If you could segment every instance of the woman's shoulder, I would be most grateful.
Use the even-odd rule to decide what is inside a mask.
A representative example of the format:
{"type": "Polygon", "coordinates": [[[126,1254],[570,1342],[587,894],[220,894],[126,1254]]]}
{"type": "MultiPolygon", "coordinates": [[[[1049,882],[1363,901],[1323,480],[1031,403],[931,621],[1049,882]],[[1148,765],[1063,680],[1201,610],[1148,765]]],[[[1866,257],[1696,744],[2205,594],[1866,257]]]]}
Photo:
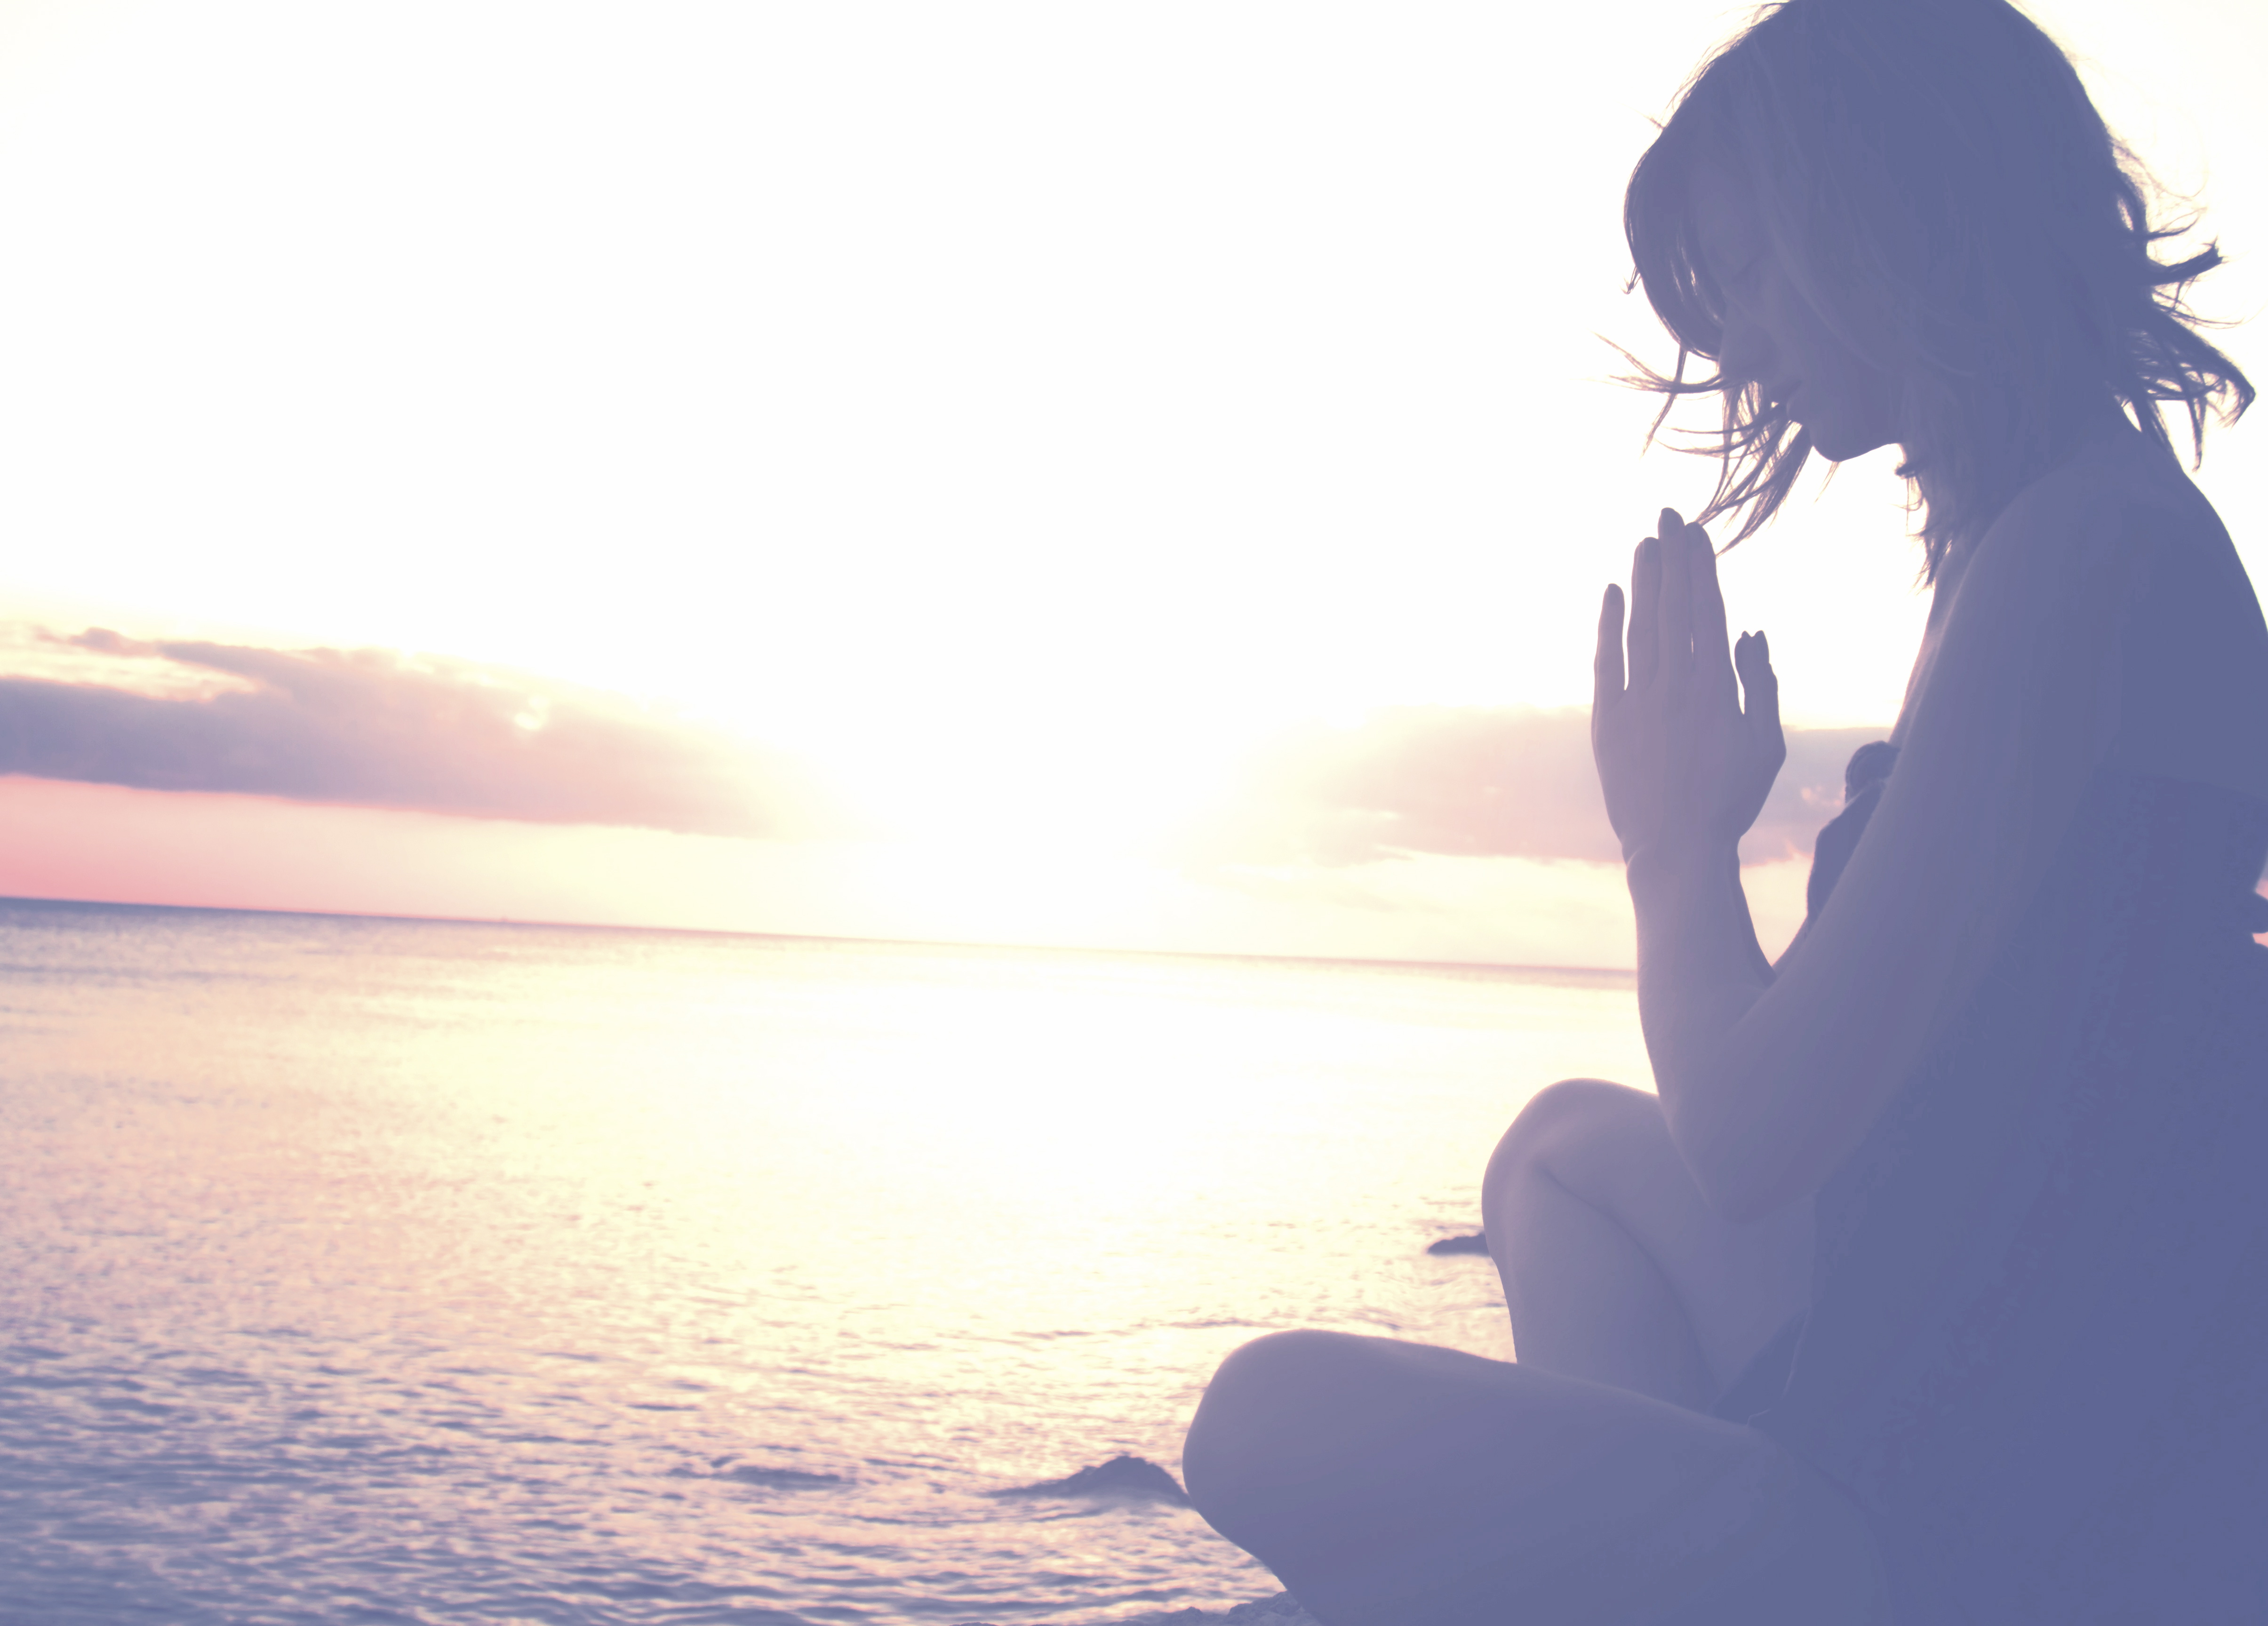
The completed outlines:
{"type": "MultiPolygon", "coordinates": [[[[2216,784],[2268,801],[2268,624],[2225,525],[2172,452],[2130,427],[2122,434],[2096,434],[2075,457],[2029,484],[2010,503],[1962,563],[1943,643],[1917,701],[1925,700],[1943,669],[1952,688],[2013,683],[2038,695],[2047,710],[2031,725],[2095,740],[2088,754],[2104,767],[2216,784]],[[2042,688],[2050,669],[2062,674],[2042,688]]],[[[1962,729],[1968,703],[1955,695],[1946,725],[1962,729]]]]}
{"type": "Polygon", "coordinates": [[[2209,555],[2222,553],[2235,564],[2233,544],[2217,513],[2170,450],[2129,425],[2121,430],[2091,435],[2074,455],[2025,487],[1992,523],[1979,552],[1996,547],[2027,552],[2043,548],[2067,553],[2074,541],[2130,552],[2139,544],[2177,547],[2209,555]]]}
{"type": "Polygon", "coordinates": [[[2081,598],[2106,595],[2110,601],[2093,621],[2109,636],[2104,656],[2116,663],[2117,719],[2107,748],[2105,764],[2134,772],[2220,784],[2268,800],[2268,630],[2253,586],[2220,517],[2169,449],[2132,431],[2096,445],[2027,489],[1996,526],[1998,544],[2039,570],[2066,566],[2081,598]]]}

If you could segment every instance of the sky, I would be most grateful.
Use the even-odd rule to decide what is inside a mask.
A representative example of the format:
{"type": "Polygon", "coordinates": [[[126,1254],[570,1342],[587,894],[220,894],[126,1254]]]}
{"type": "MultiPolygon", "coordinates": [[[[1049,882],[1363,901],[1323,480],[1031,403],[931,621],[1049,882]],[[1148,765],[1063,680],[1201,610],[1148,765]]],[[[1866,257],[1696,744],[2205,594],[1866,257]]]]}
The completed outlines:
{"type": "MultiPolygon", "coordinates": [[[[1675,357],[1629,276],[1621,189],[1679,85],[1746,9],[1653,0],[1560,13],[1491,4],[816,4],[0,0],[0,894],[873,937],[1521,964],[1629,965],[1631,923],[1583,740],[1597,597],[1663,504],[1698,509],[1713,466],[1645,439],[1658,402],[1617,385],[1619,343],[1658,367],[1675,357]]],[[[1889,449],[1837,469],[1721,564],[1733,622],[1769,632],[1792,733],[1790,765],[1743,857],[1766,946],[1793,932],[1810,831],[1835,809],[1843,757],[1894,717],[1926,607],[1889,449]]],[[[2042,0],[2030,12],[2075,54],[2099,105],[2231,259],[2194,292],[2205,315],[2245,323],[2268,305],[2268,152],[2241,127],[2268,44],[2250,4],[2042,0]]],[[[2254,423],[2209,430],[2199,480],[2261,579],[2268,483],[2254,423]]],[[[2268,379],[2250,324],[2215,340],[2268,379]]]]}

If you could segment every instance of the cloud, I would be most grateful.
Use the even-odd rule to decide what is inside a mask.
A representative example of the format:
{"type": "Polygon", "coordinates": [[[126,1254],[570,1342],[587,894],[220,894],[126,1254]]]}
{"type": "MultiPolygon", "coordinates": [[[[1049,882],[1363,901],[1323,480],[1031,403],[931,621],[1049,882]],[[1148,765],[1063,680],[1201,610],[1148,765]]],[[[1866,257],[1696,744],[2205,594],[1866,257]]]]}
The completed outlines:
{"type": "MultiPolygon", "coordinates": [[[[1193,867],[1234,865],[1344,867],[1413,853],[1617,862],[1621,855],[1600,797],[1589,751],[1587,709],[1433,708],[1387,709],[1351,729],[1310,728],[1283,737],[1258,755],[1228,799],[1181,835],[1174,856],[1193,867]]],[[[1851,752],[1884,729],[1790,730],[1788,760],[1756,826],[1742,844],[1744,861],[1759,863],[1808,854],[1815,830],[1840,806],[1843,767],[1851,752]]]]}
{"type": "Polygon", "coordinates": [[[584,823],[735,836],[812,835],[838,821],[810,777],[792,761],[622,698],[464,663],[413,659],[385,651],[289,651],[194,641],[140,642],[97,628],[68,638],[42,634],[8,653],[18,675],[0,677],[0,773],[159,790],[251,793],[302,801],[552,823],[584,823]]]}
{"type": "MultiPolygon", "coordinates": [[[[485,666],[372,651],[283,650],[213,642],[135,640],[100,628],[69,636],[0,627],[0,775],[166,791],[236,792],[314,803],[558,824],[588,824],[730,836],[857,835],[860,828],[799,761],[622,697],[485,666]]],[[[1595,786],[1584,709],[1411,707],[1381,710],[1354,728],[1307,727],[1266,742],[1211,812],[1176,834],[1167,852],[1184,870],[1224,883],[1308,890],[1335,873],[1344,905],[1388,909],[1355,867],[1410,855],[1612,862],[1620,857],[1595,786]]],[[[1788,762],[1742,854],[1751,864],[1800,856],[1840,802],[1844,760],[1879,730],[1791,731],[1788,762]]]]}

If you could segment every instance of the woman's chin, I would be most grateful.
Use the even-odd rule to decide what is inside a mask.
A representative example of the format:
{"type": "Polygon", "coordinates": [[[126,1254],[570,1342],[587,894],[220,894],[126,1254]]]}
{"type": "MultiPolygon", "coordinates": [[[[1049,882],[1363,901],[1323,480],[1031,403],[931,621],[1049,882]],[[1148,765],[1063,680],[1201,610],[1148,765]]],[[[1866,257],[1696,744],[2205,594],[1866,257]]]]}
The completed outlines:
{"type": "Polygon", "coordinates": [[[1860,457],[1894,442],[1896,436],[1888,433],[1852,434],[1845,426],[1831,424],[1824,425],[1798,417],[1793,419],[1808,431],[1812,451],[1830,462],[1839,462],[1860,457]]]}

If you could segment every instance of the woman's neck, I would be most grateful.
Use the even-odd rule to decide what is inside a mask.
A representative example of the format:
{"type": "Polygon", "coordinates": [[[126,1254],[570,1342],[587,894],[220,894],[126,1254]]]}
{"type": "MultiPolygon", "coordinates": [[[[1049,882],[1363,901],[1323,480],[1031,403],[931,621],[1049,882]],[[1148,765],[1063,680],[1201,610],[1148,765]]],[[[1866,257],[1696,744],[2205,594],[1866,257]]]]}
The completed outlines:
{"type": "MultiPolygon", "coordinates": [[[[2140,433],[2118,399],[2106,391],[2086,398],[2065,415],[2055,441],[2056,448],[2046,466],[2036,470],[2022,482],[2026,485],[2080,459],[2119,451],[2140,439],[2140,433]]],[[[1950,602],[1953,587],[1970,555],[1998,514],[1977,516],[1973,529],[1951,540],[1931,575],[1940,604],[1950,602]]],[[[1924,501],[1931,497],[1929,476],[1922,476],[1924,501]]],[[[1902,445],[1899,450],[1909,460],[1913,455],[1911,448],[1902,445]]]]}
{"type": "Polygon", "coordinates": [[[2075,416],[2068,452],[2059,463],[2067,463],[2085,452],[2109,445],[2124,444],[2140,433],[2122,403],[2116,397],[2106,394],[2094,401],[2075,416]]]}

